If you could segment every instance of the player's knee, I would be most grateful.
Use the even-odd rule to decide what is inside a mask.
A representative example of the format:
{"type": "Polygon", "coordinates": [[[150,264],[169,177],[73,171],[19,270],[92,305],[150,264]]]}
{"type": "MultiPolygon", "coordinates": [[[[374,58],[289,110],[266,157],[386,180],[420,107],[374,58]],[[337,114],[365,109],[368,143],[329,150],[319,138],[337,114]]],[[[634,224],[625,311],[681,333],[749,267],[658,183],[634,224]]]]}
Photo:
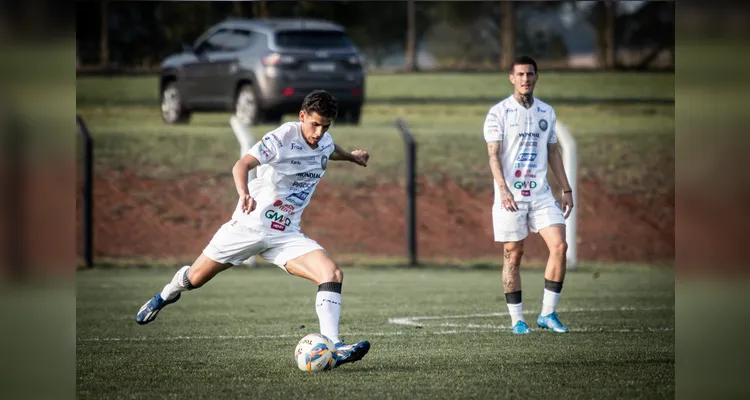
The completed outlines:
{"type": "Polygon", "coordinates": [[[566,254],[568,247],[566,241],[561,241],[551,244],[549,247],[550,253],[551,253],[558,256],[563,256],[566,254]]]}
{"type": "Polygon", "coordinates": [[[331,282],[336,282],[340,283],[343,282],[343,271],[334,265],[333,267],[324,272],[320,278],[320,283],[331,282]]]}
{"type": "Polygon", "coordinates": [[[520,245],[513,246],[506,246],[505,251],[505,257],[508,261],[511,266],[519,265],[524,253],[524,248],[520,245]]]}

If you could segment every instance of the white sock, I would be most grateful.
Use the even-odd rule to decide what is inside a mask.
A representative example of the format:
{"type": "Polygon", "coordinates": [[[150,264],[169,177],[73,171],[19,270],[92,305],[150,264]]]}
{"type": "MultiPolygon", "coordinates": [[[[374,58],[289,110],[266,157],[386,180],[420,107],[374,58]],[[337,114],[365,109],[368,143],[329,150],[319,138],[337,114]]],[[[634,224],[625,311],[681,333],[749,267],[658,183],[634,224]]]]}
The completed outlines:
{"type": "Polygon", "coordinates": [[[545,288],[543,296],[543,302],[541,314],[542,316],[546,316],[554,312],[555,312],[558,301],[561,294],[549,290],[545,288]]]}
{"type": "Polygon", "coordinates": [[[525,322],[523,315],[522,307],[522,303],[512,304],[508,303],[507,305],[512,321],[512,326],[516,326],[515,325],[518,321],[522,321],[525,322]]]}
{"type": "Polygon", "coordinates": [[[339,342],[339,322],[341,311],[341,283],[335,282],[328,282],[320,285],[316,297],[316,311],[319,318],[320,328],[320,333],[330,339],[334,344],[339,342]]]}
{"type": "Polygon", "coordinates": [[[187,277],[187,272],[190,267],[188,266],[184,266],[179,270],[177,271],[173,278],[171,282],[165,286],[160,295],[162,299],[166,300],[170,300],[174,298],[180,292],[192,289],[192,286],[189,281],[187,277]]]}

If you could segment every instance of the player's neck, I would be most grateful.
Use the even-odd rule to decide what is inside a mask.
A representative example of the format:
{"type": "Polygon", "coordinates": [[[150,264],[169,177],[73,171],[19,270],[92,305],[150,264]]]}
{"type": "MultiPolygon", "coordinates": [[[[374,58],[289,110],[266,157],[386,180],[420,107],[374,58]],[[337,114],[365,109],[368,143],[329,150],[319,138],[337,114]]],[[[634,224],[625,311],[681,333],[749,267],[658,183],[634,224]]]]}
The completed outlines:
{"type": "Polygon", "coordinates": [[[513,96],[518,102],[520,104],[526,108],[530,108],[532,105],[534,100],[533,93],[526,94],[522,94],[518,92],[514,92],[513,96]]]}

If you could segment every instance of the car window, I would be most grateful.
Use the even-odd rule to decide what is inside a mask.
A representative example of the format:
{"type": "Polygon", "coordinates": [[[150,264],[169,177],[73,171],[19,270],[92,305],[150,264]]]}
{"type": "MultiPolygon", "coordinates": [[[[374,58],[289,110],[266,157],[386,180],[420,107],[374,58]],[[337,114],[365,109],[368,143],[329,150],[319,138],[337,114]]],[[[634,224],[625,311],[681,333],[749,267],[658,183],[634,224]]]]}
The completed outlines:
{"type": "Polygon", "coordinates": [[[225,43],[224,47],[226,51],[235,51],[240,50],[249,46],[253,39],[252,37],[253,33],[247,30],[235,29],[227,39],[225,43]]]}
{"type": "Polygon", "coordinates": [[[286,31],[281,31],[277,32],[275,39],[277,45],[281,47],[290,48],[303,48],[307,49],[328,48],[344,48],[352,46],[352,42],[345,33],[337,31],[311,30],[290,30],[286,31]]]}
{"type": "Polygon", "coordinates": [[[212,52],[221,51],[231,35],[230,31],[226,29],[222,29],[213,33],[196,48],[196,53],[208,53],[212,52]]]}

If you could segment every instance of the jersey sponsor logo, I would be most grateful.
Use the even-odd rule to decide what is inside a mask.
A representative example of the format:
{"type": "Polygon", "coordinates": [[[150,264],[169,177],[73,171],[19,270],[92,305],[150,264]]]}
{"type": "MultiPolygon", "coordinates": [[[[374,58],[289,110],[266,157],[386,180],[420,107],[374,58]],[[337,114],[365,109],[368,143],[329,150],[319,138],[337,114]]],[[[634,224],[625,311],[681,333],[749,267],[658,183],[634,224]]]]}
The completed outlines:
{"type": "Polygon", "coordinates": [[[267,136],[265,136],[263,140],[265,141],[269,141],[273,140],[273,144],[274,142],[277,147],[282,147],[282,144],[281,140],[274,134],[272,133],[267,136]]]}
{"type": "Polygon", "coordinates": [[[270,156],[270,155],[267,149],[263,143],[261,142],[259,142],[258,147],[258,149],[260,153],[264,158],[268,159],[270,156]]]}
{"type": "Polygon", "coordinates": [[[272,222],[271,224],[271,228],[275,230],[284,231],[286,228],[286,226],[282,224],[276,222],[272,222]]]}
{"type": "Polygon", "coordinates": [[[303,147],[296,143],[293,142],[289,145],[291,145],[291,150],[303,150],[303,147]]]}
{"type": "Polygon", "coordinates": [[[294,213],[295,208],[293,205],[285,204],[280,200],[276,200],[273,205],[278,208],[282,211],[287,213],[291,215],[292,214],[294,213]]]}
{"type": "Polygon", "coordinates": [[[309,195],[311,193],[304,191],[300,192],[296,192],[289,195],[286,198],[287,201],[295,206],[299,207],[303,206],[305,201],[309,195]]]}
{"type": "Polygon", "coordinates": [[[297,173],[296,176],[300,177],[309,178],[320,179],[322,175],[318,173],[304,172],[300,173],[297,173]]]}
{"type": "Polygon", "coordinates": [[[325,171],[327,167],[328,159],[328,157],[324,155],[324,156],[321,157],[321,168],[325,171]]]}
{"type": "MultiPolygon", "coordinates": [[[[272,221],[272,228],[274,223],[286,227],[290,226],[292,222],[290,218],[284,214],[277,212],[273,210],[267,210],[264,215],[268,219],[272,221]]],[[[284,230],[283,228],[278,230],[284,230]]]]}
{"type": "Polygon", "coordinates": [[[547,113],[545,112],[547,111],[539,106],[537,106],[537,112],[542,113],[547,113]]]}
{"type": "Polygon", "coordinates": [[[515,181],[513,185],[514,188],[519,190],[522,189],[534,189],[537,187],[537,183],[535,181],[531,180],[523,180],[521,181],[515,181]]]}
{"type": "Polygon", "coordinates": [[[522,190],[521,193],[521,195],[527,197],[531,195],[531,194],[530,190],[522,190]]]}
{"type": "Polygon", "coordinates": [[[306,189],[316,184],[316,181],[311,182],[307,181],[295,181],[291,186],[292,188],[301,189],[306,189]]]}
{"type": "Polygon", "coordinates": [[[294,165],[301,165],[301,162],[298,160],[291,160],[290,163],[294,165]]]}
{"type": "Polygon", "coordinates": [[[540,138],[540,133],[532,132],[534,133],[519,133],[519,137],[526,138],[524,137],[529,137],[540,138]]]}
{"type": "Polygon", "coordinates": [[[516,170],[514,174],[516,178],[520,178],[522,175],[526,178],[536,178],[536,175],[531,172],[531,171],[526,170],[524,175],[521,170],[516,170]]]}
{"type": "Polygon", "coordinates": [[[518,162],[514,164],[513,168],[521,169],[528,168],[533,169],[537,168],[537,164],[525,162],[518,162]]]}
{"type": "Polygon", "coordinates": [[[515,173],[515,177],[519,178],[520,176],[521,178],[522,172],[520,170],[516,170],[515,173]]]}
{"type": "Polygon", "coordinates": [[[542,131],[546,131],[548,127],[548,123],[545,119],[541,119],[539,122],[539,127],[542,131]]]}
{"type": "Polygon", "coordinates": [[[537,155],[536,153],[520,153],[517,157],[517,161],[534,161],[537,155]]]}
{"type": "Polygon", "coordinates": [[[523,147],[531,147],[536,148],[536,147],[538,144],[538,142],[534,140],[530,141],[526,141],[522,142],[520,146],[523,147]]]}

